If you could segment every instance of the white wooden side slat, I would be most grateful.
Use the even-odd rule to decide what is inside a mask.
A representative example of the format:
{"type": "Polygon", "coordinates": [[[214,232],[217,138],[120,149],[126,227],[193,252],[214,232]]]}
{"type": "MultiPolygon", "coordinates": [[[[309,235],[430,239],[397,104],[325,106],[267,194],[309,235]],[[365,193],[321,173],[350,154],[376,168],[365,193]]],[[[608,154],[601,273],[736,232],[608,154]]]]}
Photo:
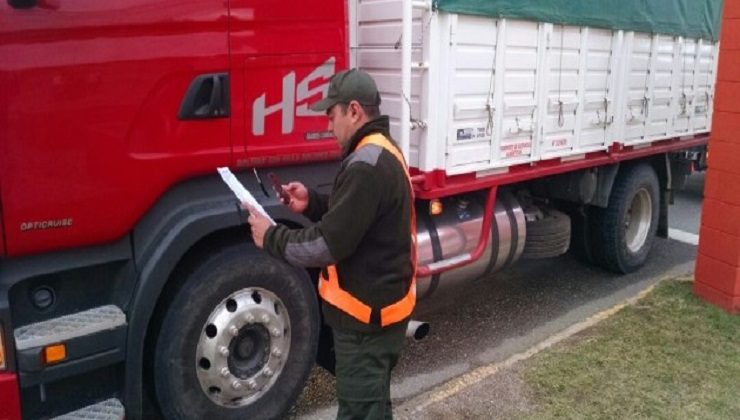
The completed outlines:
{"type": "MultiPolygon", "coordinates": [[[[710,127],[717,65],[717,43],[681,37],[455,14],[416,9],[413,14],[412,61],[427,63],[426,68],[413,68],[411,91],[411,118],[427,124],[412,131],[409,162],[423,170],[444,169],[449,174],[479,171],[486,173],[513,165],[558,157],[566,159],[607,148],[615,141],[636,145],[707,131],[710,127]],[[646,96],[649,100],[646,117],[641,111],[646,96]],[[684,93],[687,101],[684,114],[682,105],[684,93]]],[[[350,60],[375,77],[383,97],[382,111],[390,115],[393,136],[399,136],[401,104],[407,99],[400,96],[401,51],[397,47],[400,33],[403,0],[350,0],[350,60]]]]}

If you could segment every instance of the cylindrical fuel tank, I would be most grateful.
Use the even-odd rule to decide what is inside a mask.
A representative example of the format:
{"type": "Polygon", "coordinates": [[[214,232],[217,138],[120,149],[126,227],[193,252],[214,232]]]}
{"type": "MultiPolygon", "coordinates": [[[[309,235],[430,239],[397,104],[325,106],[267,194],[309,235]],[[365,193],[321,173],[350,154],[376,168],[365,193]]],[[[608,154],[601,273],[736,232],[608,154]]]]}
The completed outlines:
{"type": "MultiPolygon", "coordinates": [[[[430,216],[426,203],[420,203],[417,209],[417,226],[418,262],[419,266],[473,252],[480,238],[486,195],[481,192],[442,199],[443,211],[440,215],[430,216]]],[[[436,275],[417,279],[417,297],[421,300],[444,288],[453,287],[499,270],[514,263],[520,256],[524,248],[526,233],[526,223],[524,211],[514,196],[506,191],[497,195],[488,245],[480,258],[473,263],[436,275]]]]}

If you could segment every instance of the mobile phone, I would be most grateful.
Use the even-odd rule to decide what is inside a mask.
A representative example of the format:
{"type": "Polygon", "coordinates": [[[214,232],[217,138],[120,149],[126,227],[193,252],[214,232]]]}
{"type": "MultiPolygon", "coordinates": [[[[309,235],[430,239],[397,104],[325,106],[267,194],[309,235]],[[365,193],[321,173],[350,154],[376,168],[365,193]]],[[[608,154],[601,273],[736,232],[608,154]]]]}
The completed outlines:
{"type": "Polygon", "coordinates": [[[284,205],[288,205],[291,199],[290,195],[284,190],[283,185],[278,175],[273,172],[267,173],[272,183],[273,190],[275,191],[281,201],[284,205]]]}

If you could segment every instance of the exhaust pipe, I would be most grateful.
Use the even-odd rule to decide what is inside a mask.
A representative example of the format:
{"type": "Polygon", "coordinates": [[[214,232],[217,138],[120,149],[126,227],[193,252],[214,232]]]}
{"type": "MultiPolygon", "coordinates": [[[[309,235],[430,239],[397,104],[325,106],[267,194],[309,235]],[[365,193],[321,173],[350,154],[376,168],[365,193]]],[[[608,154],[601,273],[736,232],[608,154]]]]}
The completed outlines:
{"type": "Polygon", "coordinates": [[[412,338],[417,341],[419,341],[426,337],[430,330],[430,325],[425,322],[413,320],[410,320],[407,327],[406,334],[406,338],[412,338]]]}

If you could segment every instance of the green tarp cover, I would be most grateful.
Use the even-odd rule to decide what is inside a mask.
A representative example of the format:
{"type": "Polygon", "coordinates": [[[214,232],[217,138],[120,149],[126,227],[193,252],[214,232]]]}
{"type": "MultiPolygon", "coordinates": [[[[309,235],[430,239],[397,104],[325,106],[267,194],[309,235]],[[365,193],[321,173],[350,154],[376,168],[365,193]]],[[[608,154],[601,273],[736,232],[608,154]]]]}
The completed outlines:
{"type": "Polygon", "coordinates": [[[719,38],[720,23],[723,0],[433,0],[436,8],[446,12],[539,21],[560,24],[630,30],[651,33],[660,33],[715,40],[719,38]]]}

